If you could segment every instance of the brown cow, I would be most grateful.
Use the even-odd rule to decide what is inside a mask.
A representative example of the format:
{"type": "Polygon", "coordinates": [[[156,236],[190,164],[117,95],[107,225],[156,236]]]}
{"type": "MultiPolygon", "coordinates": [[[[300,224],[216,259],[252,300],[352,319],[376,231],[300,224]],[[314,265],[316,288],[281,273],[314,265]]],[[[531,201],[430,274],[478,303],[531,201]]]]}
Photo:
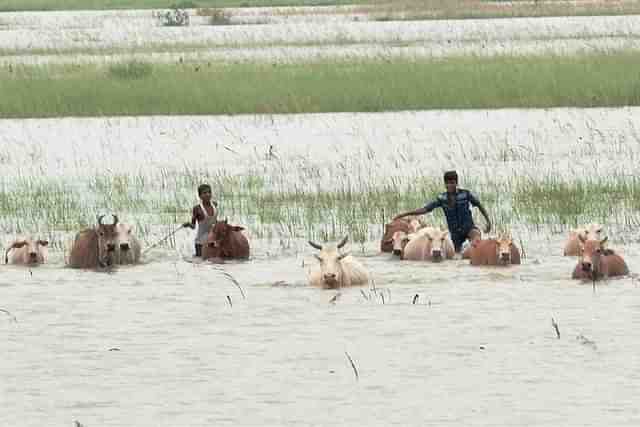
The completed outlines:
{"type": "Polygon", "coordinates": [[[227,219],[223,221],[218,221],[211,226],[208,233],[206,245],[203,247],[202,258],[205,259],[213,259],[211,258],[222,259],[248,258],[250,254],[250,249],[248,240],[242,232],[243,227],[229,225],[227,219]]]}
{"type": "Polygon", "coordinates": [[[9,263],[8,253],[13,250],[11,257],[11,263],[13,264],[30,265],[31,266],[45,263],[48,255],[48,241],[44,240],[34,240],[29,238],[15,240],[5,253],[5,263],[9,263]]]}
{"type": "Polygon", "coordinates": [[[510,264],[521,265],[521,260],[519,248],[514,244],[511,237],[504,236],[497,239],[476,240],[471,244],[470,255],[470,261],[471,265],[490,265],[505,266],[510,264]]]}
{"type": "Polygon", "coordinates": [[[397,232],[414,233],[425,226],[414,216],[408,216],[402,218],[393,220],[392,222],[385,225],[385,230],[382,240],[381,238],[380,248],[382,252],[393,252],[393,235],[397,232]]]}
{"type": "Polygon", "coordinates": [[[340,253],[339,251],[347,242],[348,236],[345,236],[343,240],[336,245],[328,245],[322,246],[309,240],[309,244],[321,252],[315,255],[319,262],[319,266],[313,270],[309,277],[310,285],[330,289],[368,284],[369,276],[367,271],[357,260],[347,253],[340,253]]]}
{"type": "Polygon", "coordinates": [[[584,279],[595,280],[615,276],[627,275],[629,270],[623,258],[612,250],[605,248],[607,237],[601,240],[591,239],[588,240],[580,237],[583,248],[582,254],[572,274],[572,279],[584,279]]]}
{"type": "Polygon", "coordinates": [[[417,232],[409,236],[409,241],[405,247],[402,255],[402,259],[409,260],[414,260],[440,262],[446,259],[450,259],[454,258],[455,250],[448,231],[444,231],[438,228],[430,227],[426,227],[421,229],[417,232]]]}
{"type": "Polygon", "coordinates": [[[115,264],[116,246],[118,242],[118,231],[117,229],[118,219],[117,215],[112,215],[114,220],[113,224],[102,224],[103,214],[98,219],[98,227],[83,230],[76,234],[69,259],[69,266],[73,268],[100,268],[110,267],[115,264]]]}
{"type": "Polygon", "coordinates": [[[599,240],[602,238],[601,234],[603,227],[598,224],[590,224],[570,231],[564,249],[564,256],[581,256],[582,248],[581,238],[585,240],[591,240],[589,239],[599,240]]]}

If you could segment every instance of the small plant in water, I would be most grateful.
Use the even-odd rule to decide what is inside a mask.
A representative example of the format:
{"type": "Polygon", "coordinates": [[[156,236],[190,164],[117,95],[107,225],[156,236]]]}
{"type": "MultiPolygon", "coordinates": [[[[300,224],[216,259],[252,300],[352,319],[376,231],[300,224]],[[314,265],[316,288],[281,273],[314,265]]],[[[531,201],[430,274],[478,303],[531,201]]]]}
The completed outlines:
{"type": "Polygon", "coordinates": [[[173,6],[171,10],[154,12],[153,15],[160,23],[160,25],[165,26],[188,26],[190,22],[190,17],[188,11],[184,9],[173,6]]]}
{"type": "Polygon", "coordinates": [[[153,68],[152,64],[135,60],[130,62],[124,63],[114,64],[109,67],[109,72],[110,76],[120,79],[128,80],[139,79],[143,79],[151,75],[153,71],[153,68]]]}

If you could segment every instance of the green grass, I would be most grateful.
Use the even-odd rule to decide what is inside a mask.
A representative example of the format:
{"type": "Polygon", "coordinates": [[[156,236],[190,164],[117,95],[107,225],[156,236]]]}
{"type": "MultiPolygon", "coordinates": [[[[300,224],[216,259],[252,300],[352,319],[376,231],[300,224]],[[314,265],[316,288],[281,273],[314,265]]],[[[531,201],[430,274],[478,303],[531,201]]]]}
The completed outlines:
{"type": "Polygon", "coordinates": [[[182,0],[3,0],[0,4],[0,11],[40,11],[63,10],[99,10],[122,9],[148,9],[169,8],[175,6],[183,8],[228,7],[250,7],[273,6],[315,6],[365,3],[363,0],[192,0],[188,1],[182,0]]]}
{"type": "Polygon", "coordinates": [[[164,64],[127,66],[104,68],[96,66],[19,66],[9,72],[5,67],[0,72],[0,117],[11,118],[79,116],[212,114],[342,112],[368,112],[400,110],[487,108],[541,108],[565,106],[580,107],[640,105],[640,58],[636,52],[564,57],[535,57],[459,58],[436,60],[329,61],[288,65],[256,64],[170,65],[164,64]],[[134,70],[138,78],[129,78],[134,70]]]}

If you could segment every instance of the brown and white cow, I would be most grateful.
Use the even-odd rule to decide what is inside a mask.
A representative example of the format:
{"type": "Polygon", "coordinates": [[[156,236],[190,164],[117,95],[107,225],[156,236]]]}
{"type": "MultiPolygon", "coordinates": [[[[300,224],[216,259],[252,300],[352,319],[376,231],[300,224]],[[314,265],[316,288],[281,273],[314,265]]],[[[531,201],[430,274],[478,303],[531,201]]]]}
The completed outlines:
{"type": "Polygon", "coordinates": [[[589,224],[570,231],[564,249],[564,256],[579,256],[582,251],[582,245],[581,238],[584,240],[599,240],[603,237],[601,235],[603,228],[600,224],[589,224]]]}
{"type": "Polygon", "coordinates": [[[122,223],[118,223],[116,227],[117,236],[116,251],[114,258],[114,264],[124,265],[131,264],[136,264],[140,262],[141,252],[141,246],[139,241],[133,232],[133,227],[130,225],[122,223]]]}
{"type": "Polygon", "coordinates": [[[218,221],[212,225],[208,232],[207,241],[203,248],[202,259],[239,259],[248,258],[250,254],[250,248],[248,240],[242,232],[244,228],[240,226],[235,226],[228,224],[227,218],[223,221],[218,221]]]}
{"type": "Polygon", "coordinates": [[[582,279],[595,280],[615,276],[620,276],[629,274],[629,270],[623,258],[612,250],[605,248],[607,237],[601,240],[580,238],[583,248],[582,253],[572,275],[572,279],[582,279]]]}
{"type": "Polygon", "coordinates": [[[521,265],[521,257],[519,249],[513,242],[511,237],[504,236],[497,239],[474,240],[470,247],[470,261],[471,265],[488,265],[505,266],[510,264],[521,265]]]}
{"type": "Polygon", "coordinates": [[[385,224],[385,230],[380,245],[381,252],[390,252],[394,251],[393,246],[394,246],[393,237],[396,232],[403,232],[409,234],[414,233],[425,226],[414,216],[408,216],[403,218],[395,219],[391,223],[385,224]]]}
{"type": "Polygon", "coordinates": [[[69,266],[73,268],[104,268],[113,266],[115,264],[116,252],[118,241],[118,231],[117,229],[118,219],[117,215],[113,215],[113,224],[102,224],[103,214],[98,219],[98,225],[93,228],[83,230],[76,234],[69,258],[69,266]]]}
{"type": "Polygon", "coordinates": [[[410,239],[409,235],[414,236],[414,234],[410,234],[406,232],[402,231],[397,231],[393,234],[392,239],[393,248],[392,251],[393,255],[399,256],[401,260],[403,258],[404,250],[410,239]]]}
{"type": "Polygon", "coordinates": [[[417,232],[409,236],[409,241],[405,247],[402,255],[402,259],[407,260],[412,260],[440,262],[446,259],[450,259],[454,258],[455,250],[448,231],[444,231],[438,228],[430,227],[426,227],[421,229],[417,232]]]}
{"type": "Polygon", "coordinates": [[[29,238],[15,240],[5,252],[5,263],[9,263],[9,259],[12,264],[28,265],[30,266],[42,264],[46,262],[48,254],[48,241],[44,240],[36,240],[29,238]],[[12,251],[10,260],[8,254],[12,251]]]}
{"type": "Polygon", "coordinates": [[[369,275],[366,269],[357,260],[347,253],[340,253],[340,249],[346,244],[348,237],[346,235],[343,240],[336,245],[320,245],[311,241],[308,243],[313,247],[321,251],[319,254],[314,254],[319,263],[312,271],[309,277],[310,284],[313,286],[330,289],[368,284],[369,279],[369,275]]]}

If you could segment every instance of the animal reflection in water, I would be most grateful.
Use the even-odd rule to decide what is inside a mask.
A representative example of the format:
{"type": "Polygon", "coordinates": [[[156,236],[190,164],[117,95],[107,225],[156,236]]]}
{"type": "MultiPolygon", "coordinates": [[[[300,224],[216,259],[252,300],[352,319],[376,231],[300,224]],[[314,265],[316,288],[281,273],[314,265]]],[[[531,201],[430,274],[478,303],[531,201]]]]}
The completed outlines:
{"type": "Polygon", "coordinates": [[[309,243],[312,247],[321,251],[315,255],[318,262],[309,276],[309,282],[313,286],[329,289],[361,285],[367,284],[369,280],[369,274],[362,264],[349,254],[340,252],[348,240],[348,236],[345,236],[337,245],[331,244],[321,245],[309,240],[309,243]]]}

